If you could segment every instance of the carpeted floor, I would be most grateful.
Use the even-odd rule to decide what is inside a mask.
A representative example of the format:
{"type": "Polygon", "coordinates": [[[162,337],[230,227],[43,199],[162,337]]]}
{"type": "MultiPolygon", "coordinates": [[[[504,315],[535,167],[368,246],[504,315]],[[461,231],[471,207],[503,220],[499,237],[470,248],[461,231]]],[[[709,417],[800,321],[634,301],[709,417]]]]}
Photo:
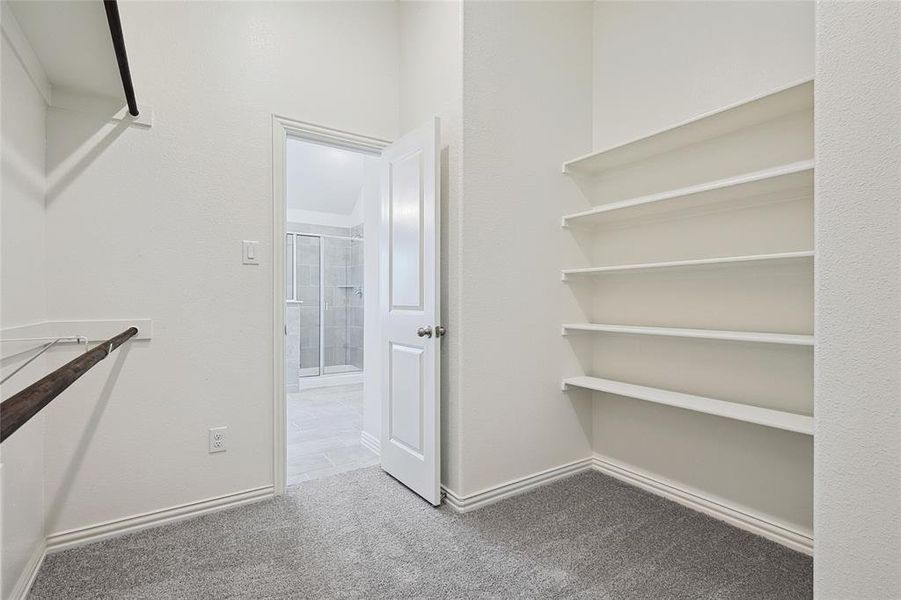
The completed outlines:
{"type": "Polygon", "coordinates": [[[812,559],[594,472],[584,473],[465,515],[431,507],[374,467],[300,484],[280,499],[225,511],[47,556],[31,594],[30,599],[145,599],[178,600],[265,598],[328,599],[515,599],[538,598],[595,599],[785,600],[812,597],[812,559]]]}

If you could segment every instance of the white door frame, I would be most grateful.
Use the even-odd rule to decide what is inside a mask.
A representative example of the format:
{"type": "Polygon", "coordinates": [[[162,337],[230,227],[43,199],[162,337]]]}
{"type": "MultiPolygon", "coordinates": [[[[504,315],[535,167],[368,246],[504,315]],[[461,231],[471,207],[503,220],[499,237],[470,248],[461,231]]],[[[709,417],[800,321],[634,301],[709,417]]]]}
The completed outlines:
{"type": "Polygon", "coordinates": [[[273,175],[272,185],[273,241],[273,330],[273,419],[274,423],[273,438],[273,481],[276,496],[285,493],[287,468],[286,457],[287,448],[286,437],[287,423],[284,362],[285,358],[285,300],[286,296],[285,279],[285,234],[287,230],[286,185],[286,143],[289,136],[336,147],[378,155],[391,141],[299,121],[277,115],[272,115],[273,143],[272,153],[273,175]]]}

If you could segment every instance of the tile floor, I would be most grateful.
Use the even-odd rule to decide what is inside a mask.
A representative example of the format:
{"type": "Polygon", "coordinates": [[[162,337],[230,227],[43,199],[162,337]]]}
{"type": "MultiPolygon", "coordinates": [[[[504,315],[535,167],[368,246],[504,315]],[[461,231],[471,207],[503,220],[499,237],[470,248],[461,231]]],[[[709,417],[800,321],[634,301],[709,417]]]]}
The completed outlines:
{"type": "Polygon", "coordinates": [[[360,435],[362,428],[362,406],[363,384],[354,384],[310,389],[288,394],[287,409],[288,418],[287,485],[291,486],[303,482],[378,464],[378,456],[360,444],[360,435]]]}

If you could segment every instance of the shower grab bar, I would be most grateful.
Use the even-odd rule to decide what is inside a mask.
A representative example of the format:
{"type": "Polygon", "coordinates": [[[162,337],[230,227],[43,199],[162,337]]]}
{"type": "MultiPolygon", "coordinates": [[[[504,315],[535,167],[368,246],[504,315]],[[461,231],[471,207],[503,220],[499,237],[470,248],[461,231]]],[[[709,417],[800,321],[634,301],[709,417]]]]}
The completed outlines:
{"type": "Polygon", "coordinates": [[[0,405],[0,443],[6,439],[27,422],[86,372],[114,351],[126,341],[138,333],[137,327],[131,327],[121,333],[105,341],[66,364],[4,401],[0,405]]]}

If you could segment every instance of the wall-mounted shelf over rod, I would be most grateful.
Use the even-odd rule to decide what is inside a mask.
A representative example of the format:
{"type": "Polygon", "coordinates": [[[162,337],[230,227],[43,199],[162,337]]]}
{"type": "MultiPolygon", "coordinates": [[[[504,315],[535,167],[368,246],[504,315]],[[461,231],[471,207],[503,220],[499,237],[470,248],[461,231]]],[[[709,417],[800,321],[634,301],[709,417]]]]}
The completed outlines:
{"type": "Polygon", "coordinates": [[[563,281],[567,281],[570,276],[602,274],[662,269],[715,266],[723,266],[732,264],[751,263],[813,261],[814,251],[796,251],[779,253],[739,256],[733,256],[645,263],[565,269],[561,271],[563,281]]]}
{"type": "Polygon", "coordinates": [[[573,332],[611,333],[668,337],[691,338],[724,341],[777,344],[814,347],[814,339],[813,335],[715,330],[636,326],[590,323],[578,323],[562,325],[564,335],[573,332]]]}
{"type": "Polygon", "coordinates": [[[700,116],[677,125],[564,163],[562,172],[577,175],[592,175],[720,136],[732,132],[757,125],[799,112],[813,109],[813,80],[808,80],[700,116]]]}
{"type": "Polygon", "coordinates": [[[645,196],[600,205],[588,210],[563,216],[562,227],[578,226],[586,227],[625,220],[652,217],[676,211],[695,210],[722,205],[735,208],[758,203],[771,203],[813,195],[813,160],[805,160],[692,186],[645,196]]]}
{"type": "Polygon", "coordinates": [[[572,387],[582,388],[632,398],[741,421],[807,435],[813,435],[813,416],[803,415],[699,396],[589,376],[580,376],[563,379],[563,388],[572,387]]]}
{"type": "Polygon", "coordinates": [[[134,90],[119,13],[117,0],[104,0],[104,5],[121,78],[129,114],[133,117],[139,117],[139,112],[134,90]]]}

